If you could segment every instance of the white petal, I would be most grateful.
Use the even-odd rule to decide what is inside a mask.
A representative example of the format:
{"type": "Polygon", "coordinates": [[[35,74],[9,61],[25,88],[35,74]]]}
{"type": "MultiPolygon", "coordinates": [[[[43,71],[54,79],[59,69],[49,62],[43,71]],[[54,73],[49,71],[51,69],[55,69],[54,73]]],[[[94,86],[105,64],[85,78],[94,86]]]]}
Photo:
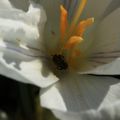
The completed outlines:
{"type": "Polygon", "coordinates": [[[40,59],[46,59],[41,50],[43,46],[42,43],[43,37],[42,39],[44,25],[46,21],[46,16],[44,11],[42,7],[36,5],[31,3],[30,8],[29,6],[29,11],[27,12],[26,13],[20,10],[16,9],[10,10],[4,9],[0,9],[0,74],[1,74],[19,81],[26,83],[31,83],[41,87],[45,87],[49,85],[50,85],[58,80],[47,68],[43,63],[44,62],[40,59]]]}
{"type": "Polygon", "coordinates": [[[66,76],[63,78],[57,83],[51,87],[50,87],[46,89],[42,89],[40,98],[41,100],[41,105],[52,110],[57,110],[65,112],[85,112],[89,110],[97,110],[101,108],[103,107],[101,106],[108,106],[111,104],[113,104],[119,100],[120,100],[120,94],[119,96],[120,89],[120,85],[119,80],[111,77],[104,77],[90,76],[72,75],[73,74],[66,76]]]}
{"type": "Polygon", "coordinates": [[[46,12],[47,18],[47,22],[45,28],[44,34],[45,40],[44,39],[46,47],[47,48],[55,48],[57,42],[58,42],[60,34],[59,34],[60,32],[59,31],[60,15],[60,7],[61,1],[59,0],[49,0],[51,1],[47,0],[41,0],[39,1],[40,5],[42,5],[46,12]],[[54,32],[54,36],[53,34],[54,32]]]}
{"type": "Polygon", "coordinates": [[[120,27],[120,8],[119,8],[116,10],[104,19],[99,26],[98,28],[97,26],[97,34],[94,41],[93,42],[92,49],[91,47],[92,52],[89,58],[90,66],[95,66],[93,67],[100,66],[95,69],[91,71],[87,71],[86,73],[101,74],[109,74],[113,75],[116,74],[120,74],[120,59],[119,61],[120,53],[120,46],[119,48],[120,42],[120,33],[119,35],[120,27]],[[103,65],[106,64],[105,66],[103,65]]]}
{"type": "Polygon", "coordinates": [[[42,60],[39,60],[42,58],[37,57],[33,57],[29,55],[21,53],[16,50],[10,49],[11,48],[5,49],[1,47],[0,48],[0,74],[4,75],[5,76],[9,77],[13,79],[24,83],[28,83],[36,85],[40,87],[46,87],[52,84],[58,80],[58,78],[50,72],[48,68],[44,65],[42,60]]]}
{"type": "MultiPolygon", "coordinates": [[[[80,16],[84,19],[90,17],[94,17],[95,20],[94,24],[90,27],[89,27],[85,33],[84,40],[81,45],[81,50],[84,52],[85,49],[85,53],[87,51],[87,53],[92,50],[88,50],[87,49],[91,48],[90,47],[90,46],[92,43],[94,39],[98,42],[98,37],[95,37],[96,33],[96,31],[99,31],[96,29],[96,25],[98,25],[103,19],[114,11],[117,10],[118,7],[119,9],[120,5],[120,1],[118,0],[104,0],[98,1],[94,0],[91,2],[92,1],[87,1],[87,6],[86,6],[84,11],[83,12],[83,16],[80,16]]],[[[94,49],[95,44],[94,46],[92,46],[94,49]]],[[[78,1],[80,0],[76,0],[78,1]]]]}
{"type": "Polygon", "coordinates": [[[53,110],[54,115],[61,120],[119,120],[120,118],[120,101],[117,102],[107,107],[105,107],[100,110],[94,111],[96,110],[92,110],[85,112],[87,113],[76,113],[68,112],[64,112],[53,110]]]}
{"type": "MultiPolygon", "coordinates": [[[[90,47],[92,43],[93,45],[93,41],[95,38],[96,42],[98,40],[97,37],[95,37],[97,29],[96,30],[96,25],[100,23],[98,22],[102,22],[100,21],[102,20],[111,13],[113,13],[111,12],[115,10],[120,6],[120,2],[117,0],[104,0],[98,1],[94,0],[91,2],[92,1],[87,1],[87,6],[85,6],[85,10],[84,10],[82,15],[81,18],[84,19],[90,17],[94,17],[95,21],[93,25],[87,29],[87,31],[85,33],[84,40],[81,45],[80,47],[81,51],[85,53],[85,54],[89,54],[90,50],[91,52],[90,47]]],[[[93,48],[95,47],[93,46],[92,46],[93,48]]]]}
{"type": "MultiPolygon", "coordinates": [[[[54,25],[54,23],[58,22],[57,23],[59,22],[60,14],[60,7],[61,3],[60,0],[50,0],[52,1],[44,0],[40,0],[39,2],[40,6],[41,4],[45,10],[47,15],[48,21],[49,22],[53,25],[54,25]]],[[[56,27],[58,27],[57,25],[56,27]]]]}
{"type": "MultiPolygon", "coordinates": [[[[102,65],[96,68],[92,68],[94,69],[89,71],[84,72],[80,72],[80,74],[90,74],[103,75],[119,75],[120,73],[120,58],[118,58],[112,62],[108,63],[109,64],[102,65]]],[[[92,65],[92,64],[91,63],[91,65],[92,65]]]]}
{"type": "Polygon", "coordinates": [[[44,25],[46,21],[46,16],[44,11],[41,6],[38,9],[38,6],[30,5],[29,10],[27,13],[23,12],[24,11],[16,10],[16,9],[11,11],[5,10],[0,10],[0,37],[6,41],[8,42],[12,42],[17,43],[19,41],[29,46],[29,47],[36,48],[40,49],[40,45],[42,48],[42,41],[43,37],[42,37],[44,25]],[[39,26],[39,30],[38,28],[39,26]]]}
{"type": "Polygon", "coordinates": [[[103,18],[107,16],[112,12],[118,8],[120,7],[120,1],[118,0],[112,0],[112,1],[108,6],[105,11],[103,15],[103,18]]]}
{"type": "Polygon", "coordinates": [[[10,2],[8,1],[10,0],[0,0],[0,9],[13,9],[13,8],[10,2]]]}
{"type": "Polygon", "coordinates": [[[97,18],[97,20],[102,16],[105,11],[108,6],[109,8],[109,4],[110,4],[112,0],[99,0],[101,1],[95,0],[91,0],[93,1],[88,0],[87,3],[87,4],[84,11],[83,16],[84,17],[94,17],[96,21],[97,18]]]}

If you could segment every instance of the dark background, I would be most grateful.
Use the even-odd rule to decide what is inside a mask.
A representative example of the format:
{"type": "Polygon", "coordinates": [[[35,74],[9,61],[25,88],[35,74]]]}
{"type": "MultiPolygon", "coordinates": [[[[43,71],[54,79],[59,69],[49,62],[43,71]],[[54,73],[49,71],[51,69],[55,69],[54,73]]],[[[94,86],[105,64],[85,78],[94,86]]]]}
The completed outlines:
{"type": "Polygon", "coordinates": [[[0,120],[56,120],[50,111],[47,110],[40,107],[39,94],[40,88],[37,87],[32,85],[26,84],[21,83],[3,76],[0,75],[0,120]]]}

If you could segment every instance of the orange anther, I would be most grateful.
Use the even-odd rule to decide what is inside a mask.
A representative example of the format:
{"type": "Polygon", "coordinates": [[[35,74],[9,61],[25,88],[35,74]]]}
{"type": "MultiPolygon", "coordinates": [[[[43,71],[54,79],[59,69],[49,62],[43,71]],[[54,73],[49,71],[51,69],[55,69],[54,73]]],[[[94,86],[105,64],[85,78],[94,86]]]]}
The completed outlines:
{"type": "Polygon", "coordinates": [[[78,36],[74,36],[70,37],[70,38],[66,44],[65,44],[64,48],[67,49],[73,48],[73,47],[83,41],[83,38],[82,38],[78,36]]]}
{"type": "Polygon", "coordinates": [[[60,8],[61,15],[60,18],[60,28],[61,36],[61,40],[63,40],[65,36],[66,31],[68,23],[67,19],[68,13],[66,9],[61,5],[60,8]]]}
{"type": "Polygon", "coordinates": [[[80,22],[77,28],[76,33],[77,35],[82,37],[84,32],[86,29],[88,27],[94,23],[94,18],[88,18],[88,19],[81,21],[80,22]]]}

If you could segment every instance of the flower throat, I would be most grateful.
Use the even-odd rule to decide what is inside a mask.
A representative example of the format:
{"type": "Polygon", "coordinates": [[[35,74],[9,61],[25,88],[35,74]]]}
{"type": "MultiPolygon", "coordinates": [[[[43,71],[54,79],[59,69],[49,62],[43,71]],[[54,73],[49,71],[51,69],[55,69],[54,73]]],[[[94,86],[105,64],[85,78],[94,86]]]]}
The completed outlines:
{"type": "Polygon", "coordinates": [[[65,70],[69,68],[70,69],[75,69],[77,65],[76,59],[81,56],[82,56],[81,51],[76,47],[81,44],[84,39],[83,40],[83,35],[87,27],[91,26],[94,22],[94,18],[88,18],[84,20],[80,21],[79,20],[80,17],[87,2],[87,0],[81,0],[81,2],[77,9],[76,10],[73,16],[72,21],[70,24],[68,21],[68,11],[62,6],[64,5],[60,5],[60,36],[57,48],[53,51],[55,51],[52,55],[52,60],[54,64],[57,68],[59,70],[65,70]]]}

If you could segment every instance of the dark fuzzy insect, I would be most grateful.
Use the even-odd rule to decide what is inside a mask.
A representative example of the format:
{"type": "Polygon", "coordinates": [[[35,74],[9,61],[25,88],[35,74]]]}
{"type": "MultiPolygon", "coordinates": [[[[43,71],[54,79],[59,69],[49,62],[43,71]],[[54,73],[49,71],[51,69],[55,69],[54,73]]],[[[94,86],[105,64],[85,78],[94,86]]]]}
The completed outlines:
{"type": "Polygon", "coordinates": [[[66,70],[68,67],[68,65],[66,61],[65,60],[64,56],[62,55],[54,55],[53,54],[52,59],[58,70],[66,70]]]}

